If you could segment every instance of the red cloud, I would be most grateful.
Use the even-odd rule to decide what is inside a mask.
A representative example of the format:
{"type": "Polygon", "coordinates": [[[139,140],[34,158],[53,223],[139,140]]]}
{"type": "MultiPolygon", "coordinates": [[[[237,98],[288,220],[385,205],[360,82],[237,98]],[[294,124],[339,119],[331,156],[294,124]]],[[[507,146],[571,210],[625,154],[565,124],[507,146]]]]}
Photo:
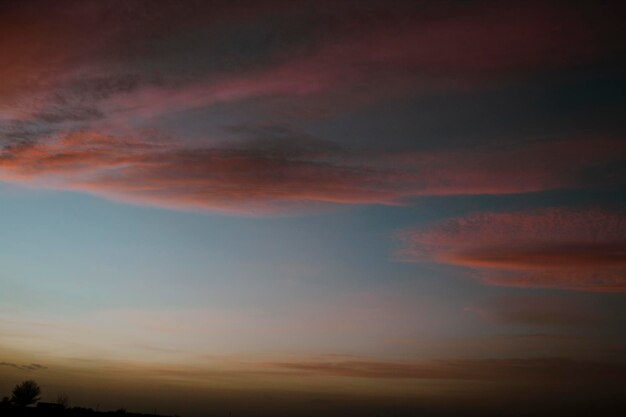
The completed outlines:
{"type": "Polygon", "coordinates": [[[416,88],[480,82],[586,59],[613,45],[607,41],[611,25],[588,24],[591,15],[610,23],[610,7],[589,9],[521,2],[514,5],[413,7],[408,3],[398,7],[322,4],[310,9],[276,3],[271,7],[219,7],[207,14],[172,2],[155,11],[141,3],[130,5],[123,16],[110,21],[112,5],[90,2],[47,5],[42,9],[26,5],[6,6],[10,23],[0,25],[0,60],[8,62],[0,71],[0,119],[0,140],[9,144],[0,149],[0,179],[85,191],[121,200],[177,208],[247,212],[266,212],[327,203],[358,204],[398,204],[413,196],[520,193],[590,185],[585,170],[618,160],[626,146],[622,139],[588,138],[511,147],[398,153],[380,151],[286,156],[250,149],[192,147],[171,141],[157,143],[138,139],[137,126],[150,128],[150,117],[223,102],[238,102],[258,97],[281,96],[301,100],[324,97],[336,107],[390,93],[409,94],[416,88]],[[208,66],[197,72],[184,66],[207,47],[224,42],[218,61],[237,62],[238,36],[228,37],[254,22],[259,23],[276,11],[278,21],[313,17],[324,25],[281,49],[282,42],[271,43],[247,65],[208,66]],[[219,37],[204,33],[203,28],[214,27],[219,37]],[[115,137],[130,131],[131,138],[115,137]]]}
{"type": "Polygon", "coordinates": [[[380,9],[374,16],[355,18],[341,8],[320,6],[320,19],[333,17],[326,27],[327,33],[318,34],[312,46],[278,54],[271,64],[232,73],[210,74],[185,85],[166,88],[151,86],[139,89],[131,94],[114,97],[106,103],[110,112],[122,110],[138,117],[153,117],[165,112],[213,105],[220,102],[235,102],[263,96],[282,96],[301,100],[322,99],[326,108],[372,101],[382,96],[412,94],[418,89],[465,88],[537,71],[559,67],[593,58],[614,48],[612,37],[609,6],[605,9],[566,8],[535,2],[525,2],[516,4],[483,6],[472,8],[453,8],[444,12],[435,7],[420,8],[417,12],[409,7],[402,16],[380,9]],[[589,25],[590,15],[608,25],[589,25]]]}
{"type": "MultiPolygon", "coordinates": [[[[184,108],[206,106],[223,101],[238,101],[261,96],[275,95],[296,97],[319,94],[329,95],[331,102],[361,100],[388,94],[409,94],[416,88],[464,86],[577,63],[620,48],[614,28],[619,27],[619,5],[565,7],[541,2],[495,3],[468,7],[433,4],[419,7],[407,5],[390,8],[380,4],[364,7],[321,2],[314,9],[297,3],[283,4],[209,7],[162,4],[154,10],[142,4],[123,5],[126,13],[115,20],[107,19],[116,4],[87,3],[65,5],[47,4],[43,9],[23,6],[9,7],[6,21],[0,27],[0,61],[9,63],[0,68],[0,107],[11,113],[32,93],[34,101],[46,101],[46,94],[56,95],[74,81],[102,77],[121,77],[137,73],[144,82],[129,91],[109,97],[107,113],[122,109],[135,115],[152,115],[184,108]],[[246,67],[223,70],[209,68],[199,74],[188,62],[199,53],[219,42],[224,43],[222,60],[237,62],[239,45],[235,36],[230,46],[228,24],[235,28],[266,19],[270,13],[281,22],[302,19],[303,26],[313,18],[323,30],[315,30],[307,37],[284,46],[282,41],[268,48],[267,55],[246,67]],[[193,33],[203,33],[204,27],[220,28],[222,24],[226,35],[194,39],[193,33]],[[194,42],[167,49],[161,47],[188,37],[194,42]],[[159,74],[157,82],[146,82],[152,72],[159,74]],[[137,55],[141,57],[141,62],[130,58],[137,55]]],[[[277,39],[290,37],[276,28],[277,39]]]]}
{"type": "MultiPolygon", "coordinates": [[[[624,141],[608,140],[552,142],[517,149],[488,148],[473,152],[445,151],[399,155],[348,152],[330,144],[301,137],[281,139],[269,147],[252,142],[239,147],[190,148],[182,142],[125,138],[82,132],[44,141],[6,146],[0,154],[0,177],[7,181],[28,182],[47,187],[80,190],[121,200],[167,207],[253,213],[299,209],[326,203],[357,204],[399,204],[409,197],[436,195],[516,193],[586,185],[580,173],[587,167],[613,160],[616,147],[623,146],[624,141]]],[[[524,256],[538,258],[531,248],[514,247],[515,255],[505,253],[503,248],[481,255],[482,247],[457,248],[445,262],[467,265],[473,264],[524,263],[524,256]]],[[[545,263],[558,263],[562,257],[582,248],[552,247],[552,252],[543,251],[545,263]]],[[[594,257],[604,265],[620,253],[585,251],[585,260],[577,255],[578,262],[592,263],[594,257]]],[[[453,235],[438,238],[455,239],[453,235]]]]}
{"type": "Polygon", "coordinates": [[[303,202],[338,203],[392,203],[400,194],[388,187],[395,180],[400,180],[403,174],[332,162],[317,150],[289,150],[289,158],[277,150],[251,147],[242,149],[232,148],[189,149],[170,141],[152,142],[135,139],[121,139],[95,134],[80,133],[50,141],[5,148],[0,158],[0,174],[4,180],[30,182],[45,186],[86,191],[127,201],[179,208],[244,212],[256,212],[273,211],[303,202]]]}
{"type": "Polygon", "coordinates": [[[556,208],[531,212],[497,213],[479,214],[467,217],[450,219],[426,229],[403,231],[399,235],[406,245],[399,253],[403,259],[411,261],[431,261],[468,268],[484,282],[504,286],[556,288],[585,291],[626,291],[626,222],[623,215],[601,210],[577,210],[556,208]]]}

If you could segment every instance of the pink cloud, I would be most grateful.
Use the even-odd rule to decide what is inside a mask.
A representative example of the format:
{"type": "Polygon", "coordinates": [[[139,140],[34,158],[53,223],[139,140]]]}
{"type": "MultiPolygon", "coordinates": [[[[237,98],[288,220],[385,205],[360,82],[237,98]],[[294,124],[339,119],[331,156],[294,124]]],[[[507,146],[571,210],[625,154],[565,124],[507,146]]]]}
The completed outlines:
{"type": "Polygon", "coordinates": [[[430,227],[400,232],[399,237],[405,243],[399,254],[401,258],[410,261],[426,261],[465,268],[483,282],[495,285],[522,287],[557,288],[570,290],[619,292],[626,291],[626,223],[622,214],[596,209],[575,210],[554,208],[530,212],[488,213],[450,219],[430,227]]]}
{"type": "MultiPolygon", "coordinates": [[[[588,24],[587,15],[607,12],[533,3],[454,8],[443,13],[435,6],[406,13],[381,7],[376,13],[354,14],[350,7],[322,3],[315,10],[321,20],[332,17],[323,31],[315,32],[310,44],[282,51],[273,49],[262,62],[232,71],[214,70],[188,77],[173,56],[174,70],[161,73],[150,52],[154,42],[177,37],[192,27],[195,31],[220,18],[232,24],[253,21],[270,13],[262,7],[223,8],[205,19],[180,6],[167,6],[166,11],[190,25],[151,15],[137,5],[127,10],[130,21],[119,20],[106,31],[99,30],[108,7],[88,2],[70,11],[47,6],[44,14],[25,6],[11,11],[14,23],[0,27],[0,54],[9,64],[0,68],[0,78],[10,80],[0,86],[0,123],[11,125],[9,134],[24,144],[3,146],[0,162],[0,176],[7,181],[30,182],[44,186],[84,191],[125,201],[175,208],[245,212],[272,212],[318,204],[400,204],[414,196],[521,193],[587,185],[581,175],[586,168],[615,160],[625,142],[612,138],[584,138],[516,147],[396,153],[375,151],[317,157],[310,154],[287,160],[261,153],[198,146],[194,149],[171,140],[159,144],[141,139],[137,124],[149,128],[153,118],[187,109],[270,96],[290,97],[305,105],[321,98],[330,109],[378,99],[387,94],[410,94],[416,88],[436,88],[479,83],[590,58],[607,47],[608,28],[588,24]],[[140,52],[159,75],[152,77],[130,57],[140,52]]],[[[271,7],[282,18],[301,18],[297,7],[271,7]]],[[[201,40],[209,45],[216,39],[209,37],[201,40]]]]}
{"type": "MultiPolygon", "coordinates": [[[[0,155],[0,178],[6,181],[31,183],[38,186],[83,191],[128,202],[194,210],[212,210],[243,213],[261,213],[308,209],[320,204],[402,204],[410,197],[441,195],[504,194],[538,191],[588,185],[581,173],[588,167],[612,161],[616,157],[615,149],[624,146],[624,141],[608,139],[557,141],[517,148],[486,148],[474,151],[436,151],[407,154],[355,152],[339,149],[335,145],[300,137],[289,140],[279,140],[272,148],[250,142],[238,147],[229,146],[197,147],[168,139],[144,139],[133,136],[117,137],[80,131],[30,143],[6,146],[0,155]]],[[[471,247],[448,254],[448,262],[459,264],[525,263],[500,250],[483,255],[478,252],[484,248],[471,247]]],[[[571,255],[574,248],[561,248],[561,252],[542,250],[544,264],[562,261],[559,257],[571,255]]],[[[585,263],[591,262],[593,255],[604,264],[620,254],[599,250],[585,252],[585,263]]],[[[515,257],[538,256],[518,246],[515,257]]]]}
{"type": "MultiPolygon", "coordinates": [[[[163,113],[266,96],[284,96],[300,99],[324,96],[328,106],[367,102],[385,96],[410,94],[419,89],[467,87],[586,61],[619,47],[615,42],[613,4],[605,7],[568,7],[540,2],[497,3],[468,7],[400,7],[395,11],[377,5],[369,15],[353,4],[342,7],[322,2],[312,10],[292,4],[277,3],[265,6],[218,7],[205,14],[175,4],[163,6],[163,14],[154,15],[140,5],[128,6],[127,18],[104,25],[108,8],[95,2],[86,2],[71,9],[46,7],[44,14],[24,6],[13,9],[12,23],[0,28],[0,59],[9,64],[0,69],[0,77],[7,80],[0,88],[0,110],[14,113],[17,105],[27,112],[33,101],[45,102],[77,81],[91,78],[139,75],[142,82],[130,91],[119,92],[104,99],[103,111],[108,119],[153,117],[163,113]],[[302,19],[310,12],[323,24],[324,31],[316,31],[304,45],[291,45],[283,50],[275,44],[260,62],[233,71],[213,70],[190,76],[184,75],[192,69],[179,65],[180,56],[157,48],[166,38],[176,39],[186,32],[215,26],[217,20],[232,25],[251,24],[272,14],[283,20],[302,19]],[[132,57],[138,54],[148,64],[146,69],[132,57]],[[161,82],[146,82],[154,71],[161,82]],[[150,55],[154,49],[159,50],[158,57],[150,55]]],[[[202,41],[209,45],[230,40],[208,37],[202,41]]],[[[238,50],[236,41],[231,49],[238,50]]],[[[189,46],[181,44],[179,51],[189,46]]]]}
{"type": "MultiPolygon", "coordinates": [[[[416,88],[479,82],[588,58],[606,48],[607,28],[588,24],[587,15],[607,12],[533,3],[452,8],[444,13],[436,6],[417,10],[374,7],[375,13],[354,13],[354,4],[339,7],[331,3],[321,3],[312,11],[327,26],[313,34],[306,47],[290,45],[284,52],[274,44],[260,61],[231,71],[214,69],[188,76],[177,55],[153,54],[154,45],[222,20],[233,25],[255,21],[277,11],[281,19],[302,18],[298,7],[275,3],[269,11],[262,7],[222,7],[207,15],[174,5],[163,6],[167,14],[154,16],[139,5],[130,5],[127,16],[107,25],[103,17],[111,10],[97,2],[86,2],[69,9],[47,6],[42,11],[26,6],[10,8],[11,23],[0,27],[0,58],[9,63],[0,69],[0,78],[8,81],[0,85],[0,122],[7,137],[0,152],[0,179],[63,189],[79,190],[120,200],[165,207],[236,212],[273,212],[320,204],[400,204],[414,196],[524,193],[585,185],[584,169],[617,160],[625,141],[613,138],[584,138],[512,147],[396,153],[375,151],[283,157],[257,150],[185,145],[174,140],[150,141],[142,139],[146,132],[136,126],[150,127],[151,118],[187,109],[268,96],[289,97],[305,101],[325,96],[335,106],[375,99],[382,94],[408,94],[416,88]],[[132,57],[141,53],[139,62],[132,57]]],[[[211,46],[217,39],[209,35],[197,42],[211,46]]]]}
{"type": "Polygon", "coordinates": [[[610,11],[604,10],[564,7],[535,2],[513,4],[493,4],[470,9],[458,8],[443,14],[436,8],[410,12],[405,17],[379,11],[377,18],[350,18],[348,13],[327,26],[328,33],[319,36],[312,47],[296,49],[290,53],[278,53],[270,64],[232,73],[220,73],[208,75],[187,84],[168,87],[147,86],[129,94],[113,97],[104,104],[108,112],[123,112],[128,117],[154,117],[163,113],[269,96],[279,96],[314,102],[321,99],[328,108],[366,103],[390,96],[409,95],[418,90],[467,88],[543,70],[557,68],[591,59],[615,47],[611,41],[611,25],[589,25],[589,14],[606,19],[610,11]]]}

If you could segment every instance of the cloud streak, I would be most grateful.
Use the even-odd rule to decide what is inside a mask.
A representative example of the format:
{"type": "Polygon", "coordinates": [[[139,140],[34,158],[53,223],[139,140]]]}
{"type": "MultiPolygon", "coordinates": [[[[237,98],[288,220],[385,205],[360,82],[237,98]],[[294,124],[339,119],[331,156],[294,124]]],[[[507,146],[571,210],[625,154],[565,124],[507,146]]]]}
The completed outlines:
{"type": "MultiPolygon", "coordinates": [[[[6,145],[0,154],[0,178],[6,181],[25,182],[46,187],[83,191],[123,201],[173,208],[244,213],[274,213],[283,211],[309,209],[321,204],[401,204],[409,198],[422,196],[520,193],[588,185],[583,173],[586,168],[616,158],[614,149],[623,145],[623,141],[610,139],[550,142],[517,148],[486,148],[476,152],[442,151],[401,154],[344,150],[337,145],[293,132],[270,130],[258,138],[249,139],[241,143],[194,147],[167,138],[135,137],[119,137],[87,132],[70,133],[49,139],[6,145]]],[[[525,264],[524,258],[533,257],[538,263],[539,255],[530,248],[516,248],[514,254],[494,250],[484,255],[482,247],[455,251],[453,263],[462,264],[481,263],[491,265],[506,263],[525,264]]],[[[622,247],[596,248],[596,252],[580,247],[552,246],[550,250],[542,249],[543,263],[562,263],[575,252],[585,252],[586,257],[576,256],[577,262],[620,262],[622,247]]]]}
{"type": "MultiPolygon", "coordinates": [[[[0,179],[55,188],[77,190],[128,202],[180,209],[245,213],[269,213],[309,209],[330,204],[401,204],[415,196],[521,193],[620,182],[623,178],[594,177],[606,164],[617,163],[625,142],[619,138],[585,137],[471,150],[452,149],[422,150],[413,146],[401,153],[380,149],[340,149],[336,144],[310,153],[310,138],[299,133],[290,135],[271,149],[258,148],[257,144],[206,144],[210,133],[203,140],[186,138],[184,123],[176,124],[182,132],[168,133],[157,121],[225,103],[233,107],[241,125],[257,124],[238,106],[257,100],[268,113],[292,112],[293,108],[309,109],[322,102],[325,111],[344,110],[391,97],[412,96],[418,91],[483,86],[594,60],[621,47],[614,39],[614,3],[603,7],[563,7],[557,3],[526,2],[507,5],[494,4],[464,7],[452,3],[416,5],[409,1],[391,9],[381,2],[307,5],[277,2],[261,7],[250,4],[235,6],[220,3],[210,7],[197,3],[161,4],[157,7],[141,2],[96,2],[48,4],[39,9],[24,5],[4,6],[10,22],[0,28],[0,60],[10,63],[0,70],[0,79],[9,80],[0,87],[0,179]],[[266,104],[277,98],[287,99],[282,110],[266,104]],[[605,25],[589,24],[589,16],[596,16],[605,25]]],[[[223,128],[203,121],[207,132],[223,128]]]]}
{"type": "Polygon", "coordinates": [[[103,4],[96,2],[49,4],[40,9],[24,6],[5,7],[9,19],[0,32],[2,60],[9,63],[0,73],[7,82],[0,87],[0,116],[3,112],[16,118],[31,117],[45,122],[74,121],[98,117],[126,122],[226,102],[239,102],[267,96],[289,97],[306,102],[307,98],[325,96],[324,103],[363,103],[392,95],[409,95],[420,89],[464,88],[592,60],[621,47],[615,40],[613,19],[619,6],[610,3],[604,7],[563,7],[556,3],[524,2],[505,5],[493,4],[465,8],[448,4],[415,5],[408,2],[390,9],[382,3],[346,3],[340,6],[324,1],[311,8],[305,4],[273,2],[262,7],[251,4],[231,6],[224,3],[207,6],[200,3],[160,4],[157,9],[142,1],[129,5],[120,1],[103,4]],[[589,25],[590,15],[605,25],[589,25]],[[266,37],[250,36],[252,27],[266,37]],[[116,7],[125,11],[111,17],[116,7]]]}
{"type": "Polygon", "coordinates": [[[596,308],[587,304],[578,302],[572,299],[562,297],[548,296],[540,297],[508,296],[494,299],[480,306],[468,306],[464,310],[478,315],[487,321],[506,326],[514,325],[548,327],[577,327],[596,324],[605,319],[596,308]]]}
{"type": "Polygon", "coordinates": [[[562,381],[609,380],[622,381],[626,379],[626,370],[622,365],[580,360],[574,360],[559,358],[524,358],[522,359],[465,359],[434,361],[419,363],[364,361],[316,362],[297,362],[275,363],[275,367],[291,371],[303,376],[310,375],[320,375],[359,378],[379,378],[465,380],[481,380],[485,381],[502,380],[515,380],[562,381]]]}
{"type": "Polygon", "coordinates": [[[13,368],[19,370],[32,371],[36,371],[40,370],[47,369],[47,367],[40,364],[35,363],[27,364],[20,364],[5,362],[0,362],[0,366],[3,366],[13,368]]]}
{"type": "Polygon", "coordinates": [[[261,97],[288,97],[301,101],[322,99],[327,106],[338,100],[347,106],[375,101],[383,97],[409,95],[420,90],[465,89],[469,86],[481,86],[509,78],[565,66],[580,61],[590,60],[613,48],[609,26],[591,26],[586,23],[588,13],[606,18],[607,10],[564,8],[553,5],[529,2],[505,7],[494,5],[467,10],[462,8],[443,11],[434,6],[415,9],[405,6],[393,13],[383,7],[372,7],[378,17],[374,18],[358,8],[334,7],[322,3],[317,12],[320,25],[324,25],[326,32],[321,34],[314,31],[307,39],[307,48],[293,46],[290,54],[277,52],[269,64],[256,66],[232,73],[213,73],[195,78],[187,84],[162,86],[146,83],[128,94],[114,96],[105,104],[110,111],[123,111],[137,117],[155,117],[163,113],[209,106],[219,103],[238,102],[261,97]]]}
{"type": "Polygon", "coordinates": [[[558,288],[570,290],[620,292],[626,291],[626,224],[621,213],[590,209],[580,210],[552,208],[532,212],[486,213],[446,220],[436,225],[422,229],[400,232],[398,236],[405,243],[399,254],[401,258],[410,261],[426,261],[465,268],[469,270],[482,281],[489,284],[518,287],[558,288]]]}

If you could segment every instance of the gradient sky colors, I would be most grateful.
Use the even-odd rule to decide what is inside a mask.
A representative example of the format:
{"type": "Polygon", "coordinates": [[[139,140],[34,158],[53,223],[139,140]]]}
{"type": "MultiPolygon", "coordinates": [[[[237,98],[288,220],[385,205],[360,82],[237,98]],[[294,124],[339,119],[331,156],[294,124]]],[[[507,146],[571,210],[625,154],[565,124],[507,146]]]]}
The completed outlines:
{"type": "Polygon", "coordinates": [[[408,416],[420,412],[488,413],[595,412],[624,407],[626,372],[626,139],[626,50],[623,2],[477,1],[121,1],[4,1],[0,6],[0,397],[25,378],[40,381],[47,401],[65,390],[75,405],[199,416],[215,415],[408,416]]]}

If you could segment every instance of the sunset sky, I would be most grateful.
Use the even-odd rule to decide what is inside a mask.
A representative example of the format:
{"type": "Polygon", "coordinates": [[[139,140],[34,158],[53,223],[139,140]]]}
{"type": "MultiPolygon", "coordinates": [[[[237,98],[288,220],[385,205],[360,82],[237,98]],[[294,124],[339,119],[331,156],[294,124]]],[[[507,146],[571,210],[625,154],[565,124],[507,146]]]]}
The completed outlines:
{"type": "Polygon", "coordinates": [[[626,271],[626,5],[620,1],[286,1],[11,0],[0,2],[0,399],[25,378],[40,383],[45,401],[67,392],[75,406],[191,416],[413,416],[420,412],[549,413],[626,408],[626,271]]]}

